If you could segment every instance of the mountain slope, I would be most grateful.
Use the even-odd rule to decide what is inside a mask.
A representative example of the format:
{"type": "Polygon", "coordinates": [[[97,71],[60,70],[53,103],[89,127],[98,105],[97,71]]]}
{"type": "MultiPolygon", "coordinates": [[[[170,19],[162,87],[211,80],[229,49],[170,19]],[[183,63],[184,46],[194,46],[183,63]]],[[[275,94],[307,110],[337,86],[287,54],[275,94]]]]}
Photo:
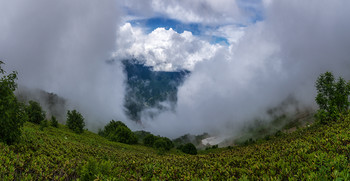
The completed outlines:
{"type": "Polygon", "coordinates": [[[41,131],[38,126],[30,123],[25,123],[21,142],[15,145],[9,146],[0,142],[0,180],[7,180],[19,179],[28,180],[73,180],[78,178],[87,179],[98,178],[103,180],[117,178],[124,180],[152,179],[161,180],[192,180],[196,179],[223,180],[243,178],[251,180],[260,180],[264,179],[271,180],[301,180],[305,179],[318,180],[323,179],[328,180],[337,178],[350,179],[350,134],[349,129],[350,119],[348,115],[344,120],[323,125],[313,125],[289,134],[283,134],[279,136],[274,136],[268,141],[262,141],[248,145],[217,149],[194,156],[185,154],[172,150],[164,155],[158,155],[156,151],[150,148],[139,145],[128,145],[111,142],[93,133],[86,131],[80,135],[75,134],[62,125],[58,128],[49,127],[41,131]]]}
{"type": "MultiPolygon", "coordinates": [[[[161,111],[168,110],[173,108],[177,101],[177,92],[178,88],[183,82],[185,78],[189,73],[189,71],[166,72],[164,71],[153,71],[152,67],[146,66],[136,60],[124,60],[123,63],[124,67],[124,71],[127,77],[126,84],[126,91],[124,107],[127,114],[131,120],[137,121],[141,121],[141,114],[143,110],[150,109],[156,109],[157,111],[161,111]],[[166,105],[161,103],[166,101],[170,105],[166,105]]],[[[152,116],[152,112],[150,112],[150,116],[152,116]]]]}

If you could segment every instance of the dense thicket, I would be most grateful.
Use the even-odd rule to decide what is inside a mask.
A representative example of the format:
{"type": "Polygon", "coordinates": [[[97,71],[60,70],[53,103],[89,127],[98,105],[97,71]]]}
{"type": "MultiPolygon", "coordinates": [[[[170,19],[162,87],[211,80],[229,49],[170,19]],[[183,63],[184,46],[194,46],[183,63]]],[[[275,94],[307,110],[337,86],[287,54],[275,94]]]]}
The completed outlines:
{"type": "Polygon", "coordinates": [[[84,130],[83,129],[85,125],[84,118],[79,112],[75,110],[71,111],[68,110],[67,115],[67,120],[66,124],[68,128],[72,130],[76,133],[80,134],[83,133],[84,130]]]}
{"type": "Polygon", "coordinates": [[[28,121],[36,124],[40,124],[41,122],[45,120],[46,115],[44,111],[43,111],[41,106],[38,102],[34,101],[30,100],[32,101],[29,101],[29,105],[26,108],[26,112],[28,116],[28,121]]]}
{"type": "Polygon", "coordinates": [[[133,144],[137,143],[137,138],[135,134],[122,122],[121,121],[117,121],[111,120],[104,128],[104,129],[99,131],[99,135],[103,136],[112,141],[124,143],[129,144],[133,144]]]}
{"type": "MultiPolygon", "coordinates": [[[[187,154],[195,155],[197,154],[197,150],[195,146],[193,145],[195,144],[189,143],[188,143],[184,145],[180,145],[178,148],[178,149],[187,154]]],[[[218,148],[216,147],[211,147],[214,148],[218,148]]]]}
{"type": "Polygon", "coordinates": [[[331,72],[327,72],[320,75],[317,80],[316,83],[317,95],[315,99],[317,104],[319,105],[319,109],[316,115],[320,122],[325,124],[331,121],[337,120],[341,114],[345,114],[349,108],[350,82],[347,83],[342,77],[339,77],[337,82],[331,72]]]}
{"type": "Polygon", "coordinates": [[[24,105],[17,101],[17,99],[14,94],[15,89],[16,90],[17,86],[16,82],[17,78],[17,72],[13,72],[7,75],[4,74],[6,73],[2,68],[3,63],[4,62],[0,61],[0,101],[0,141],[9,144],[11,144],[19,140],[21,133],[21,128],[26,119],[26,115],[24,109],[24,105]]]}
{"type": "Polygon", "coordinates": [[[54,127],[58,128],[58,121],[55,116],[51,116],[51,126],[54,127]]]}

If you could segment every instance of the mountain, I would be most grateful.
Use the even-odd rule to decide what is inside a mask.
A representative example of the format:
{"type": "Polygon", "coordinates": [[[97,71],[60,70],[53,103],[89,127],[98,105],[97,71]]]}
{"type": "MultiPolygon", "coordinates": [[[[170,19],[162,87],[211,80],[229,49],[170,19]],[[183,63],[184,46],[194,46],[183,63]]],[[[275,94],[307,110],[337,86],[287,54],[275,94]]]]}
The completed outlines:
{"type": "Polygon", "coordinates": [[[154,116],[161,111],[172,110],[176,104],[177,100],[177,94],[178,88],[184,81],[186,77],[190,72],[186,70],[177,71],[175,72],[157,71],[153,71],[152,67],[146,66],[141,62],[132,58],[131,60],[123,60],[124,71],[127,78],[126,83],[126,92],[124,105],[126,114],[128,115],[130,119],[141,123],[141,114],[147,114],[149,116],[154,116]],[[144,111],[148,109],[147,113],[144,111]]]}

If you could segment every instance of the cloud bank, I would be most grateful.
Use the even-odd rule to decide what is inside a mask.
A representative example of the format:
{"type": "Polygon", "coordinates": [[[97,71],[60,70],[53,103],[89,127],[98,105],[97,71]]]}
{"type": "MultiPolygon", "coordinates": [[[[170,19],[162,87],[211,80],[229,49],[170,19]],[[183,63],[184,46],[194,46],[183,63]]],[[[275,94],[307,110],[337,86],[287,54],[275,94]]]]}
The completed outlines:
{"type": "Polygon", "coordinates": [[[113,119],[126,120],[123,109],[124,87],[124,76],[123,69],[118,61],[113,64],[106,64],[106,60],[112,56],[123,57],[133,56],[142,59],[157,70],[175,70],[184,68],[192,70],[191,75],[179,89],[176,111],[164,113],[155,119],[143,118],[143,128],[162,135],[174,137],[187,133],[200,133],[204,132],[238,134],[244,124],[258,116],[265,117],[266,109],[276,106],[292,94],[301,105],[314,106],[314,98],[315,94],[314,83],[318,75],[326,71],[332,71],[338,75],[350,80],[350,50],[350,40],[349,1],[345,0],[330,1],[326,0],[293,1],[281,0],[246,1],[240,0],[201,1],[197,0],[189,1],[182,0],[174,1],[147,0],[113,1],[106,0],[94,1],[65,0],[57,1],[35,0],[29,2],[25,0],[0,1],[0,58],[6,62],[8,69],[17,70],[20,78],[19,83],[30,88],[38,88],[61,95],[71,101],[71,108],[76,108],[89,118],[89,126],[94,127],[113,119]],[[196,23],[205,27],[212,27],[197,37],[188,31],[178,32],[160,27],[147,34],[142,27],[134,27],[124,21],[137,18],[143,19],[158,16],[176,20],[183,23],[196,23]],[[212,44],[205,36],[218,36],[226,38],[229,45],[212,44]]]}
{"type": "Polygon", "coordinates": [[[116,33],[120,16],[118,2],[107,0],[96,1],[92,0],[64,0],[56,1],[36,0],[30,1],[22,0],[0,1],[0,58],[6,62],[8,69],[19,71],[19,84],[31,88],[36,88],[55,93],[66,98],[70,101],[70,107],[78,109],[86,118],[88,127],[102,126],[111,119],[124,119],[122,109],[124,88],[123,84],[124,76],[120,64],[108,65],[104,62],[110,58],[115,48],[116,33]],[[98,124],[103,121],[103,125],[98,124]]]}
{"type": "Polygon", "coordinates": [[[178,92],[178,103],[176,113],[164,113],[155,120],[147,120],[148,127],[155,133],[174,137],[186,133],[201,133],[205,131],[213,133],[234,135],[239,133],[243,125],[257,117],[264,117],[267,109],[278,105],[289,96],[293,95],[302,106],[310,106],[315,107],[314,98],[316,93],[314,83],[318,75],[326,71],[331,71],[348,79],[350,78],[350,54],[348,50],[350,39],[348,33],[350,29],[350,22],[346,20],[350,13],[346,8],[350,5],[349,1],[299,1],[266,1],[266,19],[262,22],[246,27],[244,35],[235,46],[231,46],[229,50],[218,51],[209,61],[199,62],[195,67],[192,74],[178,92]]]}

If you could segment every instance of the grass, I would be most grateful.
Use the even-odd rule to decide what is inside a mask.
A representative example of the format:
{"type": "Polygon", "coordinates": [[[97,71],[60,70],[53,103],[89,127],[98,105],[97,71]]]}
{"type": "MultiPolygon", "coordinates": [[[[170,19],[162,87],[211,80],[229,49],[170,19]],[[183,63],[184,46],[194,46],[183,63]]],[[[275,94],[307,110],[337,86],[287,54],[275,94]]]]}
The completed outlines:
{"type": "Polygon", "coordinates": [[[30,123],[26,123],[23,128],[22,138],[20,142],[10,146],[0,142],[0,180],[128,180],[323,180],[329,180],[333,179],[344,180],[350,180],[350,117],[348,116],[343,119],[326,125],[317,124],[296,131],[292,133],[279,136],[272,136],[268,141],[264,140],[244,146],[236,146],[229,149],[223,148],[201,152],[197,155],[186,155],[174,149],[161,155],[154,149],[140,145],[128,145],[109,141],[92,132],[86,131],[82,134],[76,134],[63,125],[59,125],[59,128],[49,127],[40,130],[40,126],[30,123]]]}

